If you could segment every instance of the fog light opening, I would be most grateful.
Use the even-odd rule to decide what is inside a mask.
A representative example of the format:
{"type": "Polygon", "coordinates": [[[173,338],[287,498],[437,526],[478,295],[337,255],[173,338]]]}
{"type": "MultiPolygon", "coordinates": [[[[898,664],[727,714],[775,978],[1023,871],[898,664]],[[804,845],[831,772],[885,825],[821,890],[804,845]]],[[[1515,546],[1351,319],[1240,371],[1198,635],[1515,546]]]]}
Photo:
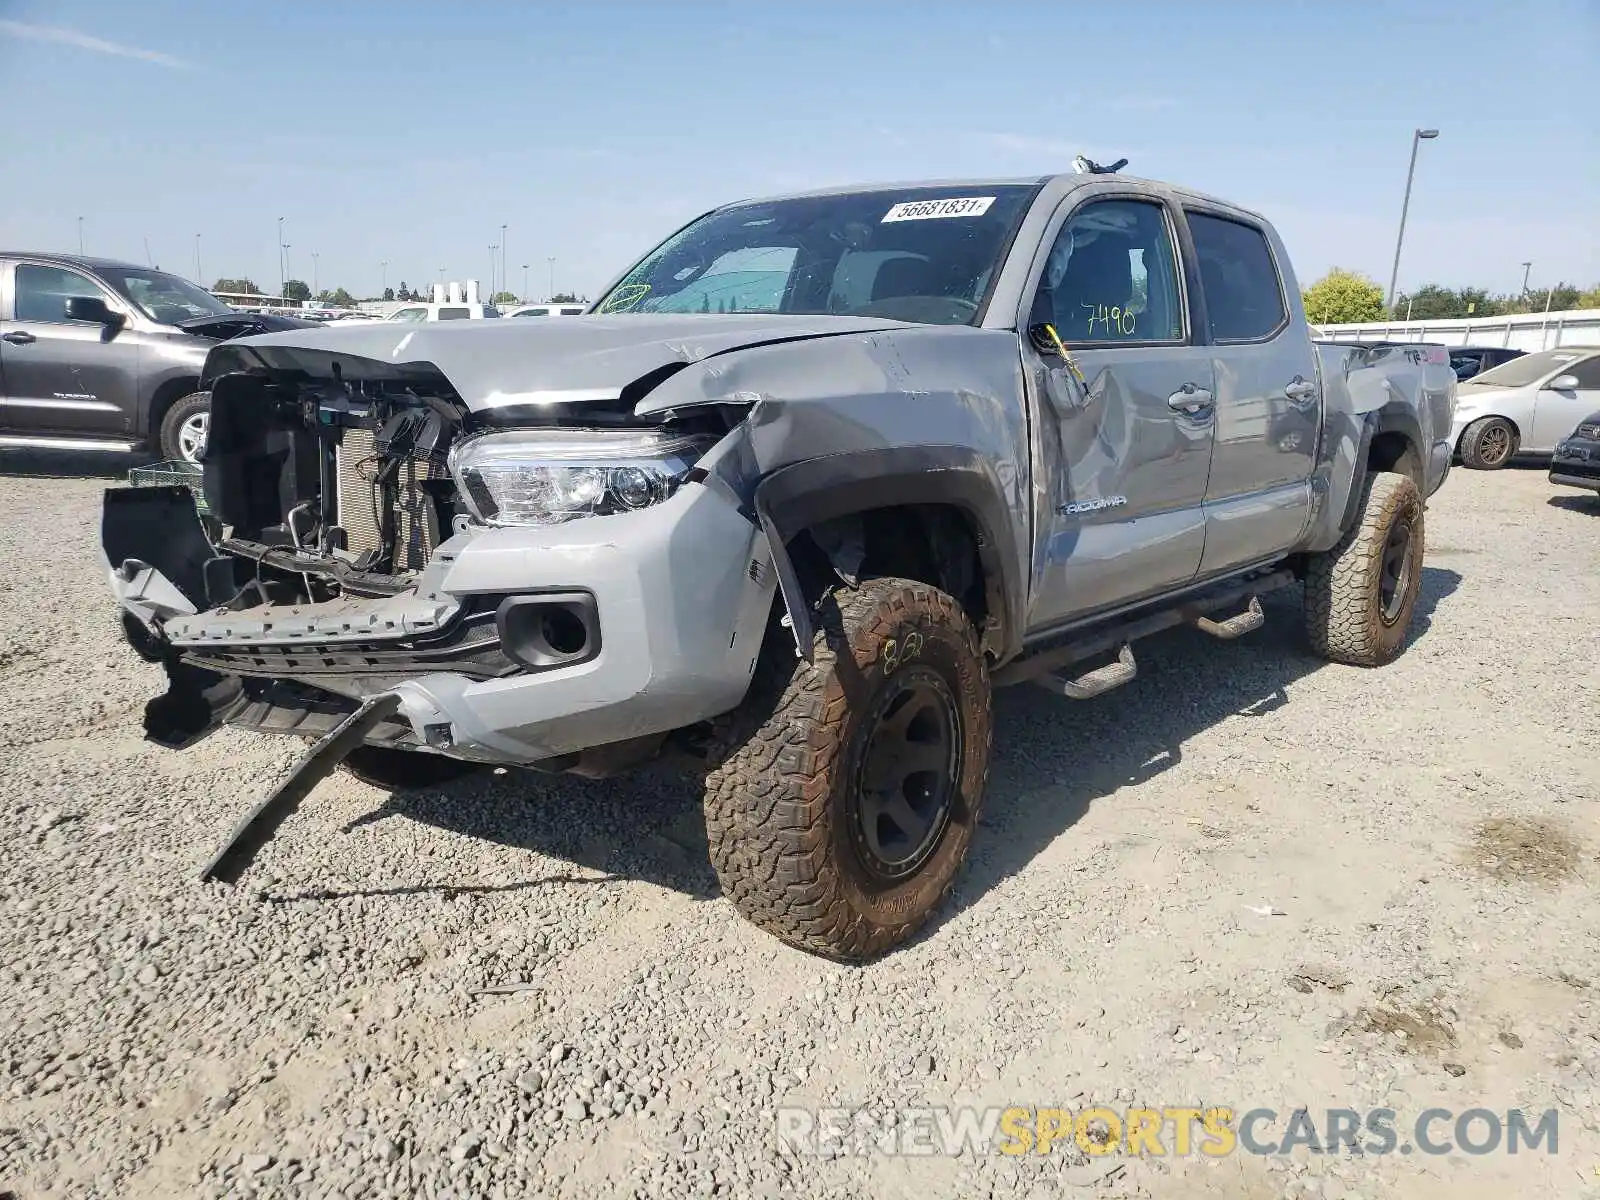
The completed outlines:
{"type": "Polygon", "coordinates": [[[542,638],[553,653],[563,656],[575,656],[582,653],[587,644],[588,634],[583,620],[570,609],[551,606],[544,611],[541,623],[542,638]]]}

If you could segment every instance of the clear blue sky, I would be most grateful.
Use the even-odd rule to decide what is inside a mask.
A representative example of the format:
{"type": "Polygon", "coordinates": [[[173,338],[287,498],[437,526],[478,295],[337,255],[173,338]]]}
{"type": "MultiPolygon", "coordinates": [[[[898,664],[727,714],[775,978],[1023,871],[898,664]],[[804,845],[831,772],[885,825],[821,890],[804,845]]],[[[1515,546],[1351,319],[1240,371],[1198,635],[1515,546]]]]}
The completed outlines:
{"type": "Polygon", "coordinates": [[[1533,283],[1600,281],[1600,139],[1593,98],[1600,43],[1598,0],[1393,0],[1389,3],[1196,4],[1192,1],[992,6],[955,2],[631,0],[237,2],[0,0],[0,79],[6,101],[0,247],[76,248],[81,214],[89,252],[144,260],[193,276],[198,232],[205,280],[245,274],[275,291],[277,218],[284,215],[292,274],[328,286],[375,293],[385,257],[389,283],[486,276],[502,223],[507,224],[512,287],[546,291],[551,256],[558,288],[593,293],[675,225],[720,201],[840,182],[1066,170],[1074,153],[1132,158],[1131,171],[1212,191],[1264,211],[1283,230],[1303,283],[1339,263],[1387,282],[1413,127],[1438,126],[1443,136],[1421,148],[1400,288],[1430,280],[1514,290],[1531,258],[1533,283]]]}

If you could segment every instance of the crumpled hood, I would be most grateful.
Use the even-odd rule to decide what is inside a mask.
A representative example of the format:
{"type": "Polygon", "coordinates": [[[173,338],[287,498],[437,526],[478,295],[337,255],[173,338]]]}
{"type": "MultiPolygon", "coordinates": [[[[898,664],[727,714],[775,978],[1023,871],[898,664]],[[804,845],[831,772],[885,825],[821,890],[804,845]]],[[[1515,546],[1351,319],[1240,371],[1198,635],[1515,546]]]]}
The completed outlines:
{"type": "Polygon", "coordinates": [[[212,340],[223,340],[244,335],[314,328],[320,327],[317,322],[285,315],[266,313],[250,313],[242,312],[197,317],[178,322],[177,327],[186,333],[212,340]]]}
{"type": "Polygon", "coordinates": [[[624,386],[670,363],[690,363],[730,351],[764,344],[906,327],[898,321],[840,316],[681,314],[645,314],[570,317],[551,320],[513,319],[405,324],[394,322],[327,327],[237,339],[229,347],[244,347],[270,367],[294,369],[304,350],[324,361],[327,354],[345,354],[391,365],[432,364],[443,374],[471,410],[480,411],[514,405],[594,402],[616,398],[624,386]]]}

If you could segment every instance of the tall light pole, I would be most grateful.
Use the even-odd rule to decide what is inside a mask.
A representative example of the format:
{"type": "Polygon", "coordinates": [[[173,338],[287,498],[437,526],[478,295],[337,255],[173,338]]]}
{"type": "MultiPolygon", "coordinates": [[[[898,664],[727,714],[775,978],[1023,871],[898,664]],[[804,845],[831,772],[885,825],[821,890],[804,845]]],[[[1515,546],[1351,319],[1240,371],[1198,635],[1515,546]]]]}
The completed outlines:
{"type": "Polygon", "coordinates": [[[522,264],[522,268],[524,273],[524,284],[520,298],[520,302],[526,303],[528,294],[528,278],[529,264],[522,264]]]}
{"type": "Polygon", "coordinates": [[[278,219],[278,230],[277,241],[280,252],[280,298],[282,298],[287,279],[286,248],[283,237],[285,217],[281,216],[278,219]]]}
{"type": "Polygon", "coordinates": [[[488,248],[491,256],[491,272],[489,280],[489,299],[492,303],[492,298],[494,294],[495,277],[498,269],[498,260],[497,253],[499,249],[498,245],[491,244],[488,248]]]}
{"type": "Polygon", "coordinates": [[[553,256],[546,259],[549,266],[549,272],[550,290],[548,299],[553,300],[555,295],[554,278],[555,264],[556,260],[553,256]]]}
{"type": "MultiPolygon", "coordinates": [[[[500,275],[500,282],[501,290],[509,290],[509,281],[507,251],[507,225],[503,222],[501,226],[502,235],[500,241],[501,266],[500,275]]],[[[495,293],[491,293],[491,300],[495,293]]]]}
{"type": "Polygon", "coordinates": [[[78,246],[80,255],[84,254],[84,216],[77,216],[78,234],[78,246]]]}
{"type": "Polygon", "coordinates": [[[310,254],[313,261],[313,281],[312,290],[314,298],[320,295],[318,271],[318,263],[319,253],[314,251],[310,254]]]}
{"type": "Polygon", "coordinates": [[[1524,267],[1524,274],[1519,297],[1526,297],[1528,290],[1529,276],[1531,269],[1532,261],[1526,261],[1520,264],[1524,267]]]}
{"type": "Polygon", "coordinates": [[[204,288],[202,267],[201,248],[201,234],[196,232],[195,239],[195,247],[196,267],[195,282],[204,288]]]}
{"type": "Polygon", "coordinates": [[[381,276],[380,297],[382,297],[383,292],[387,291],[386,276],[387,268],[389,261],[385,259],[380,261],[381,276]]]}
{"type": "Polygon", "coordinates": [[[290,244],[285,243],[282,248],[284,260],[284,273],[286,283],[290,270],[289,257],[288,253],[291,248],[290,244]]]}
{"type": "Polygon", "coordinates": [[[1414,132],[1404,198],[1388,295],[1387,305],[1392,312],[1406,221],[1419,144],[1421,140],[1430,140],[1439,137],[1439,130],[1417,128],[1414,132]]]}

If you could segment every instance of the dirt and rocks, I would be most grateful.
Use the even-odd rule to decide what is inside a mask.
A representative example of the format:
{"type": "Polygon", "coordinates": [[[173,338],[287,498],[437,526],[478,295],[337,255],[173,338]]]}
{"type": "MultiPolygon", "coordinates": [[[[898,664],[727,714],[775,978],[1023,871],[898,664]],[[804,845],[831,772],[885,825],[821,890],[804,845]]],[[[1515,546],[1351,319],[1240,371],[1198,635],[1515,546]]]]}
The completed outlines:
{"type": "MultiPolygon", "coordinates": [[[[831,1196],[1483,1198],[1600,1195],[1600,504],[1549,486],[1542,471],[1454,474],[1429,511],[1425,589],[1408,653],[1378,672],[1322,665],[1303,649],[1293,591],[1269,598],[1267,628],[1230,647],[1179,631],[1145,646],[1137,683],[1085,705],[1026,688],[999,694],[991,794],[973,858],[947,908],[916,943],[867,967],[838,966],[786,949],[735,918],[708,869],[694,781],[665,769],[607,782],[492,774],[440,789],[391,796],[340,774],[322,784],[237,889],[195,883],[196,872],[254,796],[291,765],[299,745],[228,730],[181,754],[143,743],[139,716],[160,675],[122,646],[97,555],[99,496],[112,468],[94,460],[13,454],[0,463],[0,735],[12,747],[0,769],[0,1191],[42,1196],[831,1196]],[[847,1139],[812,1147],[800,1132],[847,1108],[881,1136],[954,1106],[1272,1108],[1256,1141],[1280,1139],[1297,1111],[1393,1109],[1402,1146],[1426,1109],[1559,1112],[1557,1150],[1487,1153],[1090,1155],[1069,1134],[1046,1153],[889,1156],[847,1139]]],[[[1432,1126],[1433,1144],[1455,1139],[1453,1118],[1432,1126]]]]}

